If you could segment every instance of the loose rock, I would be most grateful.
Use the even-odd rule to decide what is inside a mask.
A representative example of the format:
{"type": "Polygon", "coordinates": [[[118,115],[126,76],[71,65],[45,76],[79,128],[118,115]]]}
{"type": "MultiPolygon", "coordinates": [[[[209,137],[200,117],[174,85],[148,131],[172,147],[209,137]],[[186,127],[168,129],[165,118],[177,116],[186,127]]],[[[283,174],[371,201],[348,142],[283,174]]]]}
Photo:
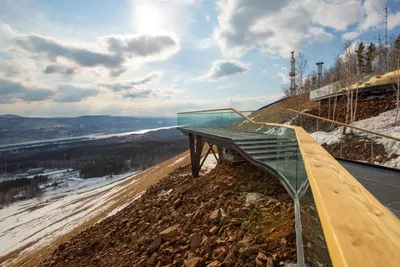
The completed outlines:
{"type": "Polygon", "coordinates": [[[221,218],[221,213],[220,209],[217,209],[215,210],[210,214],[209,219],[210,223],[211,223],[215,224],[219,222],[221,218]]]}
{"type": "Polygon", "coordinates": [[[178,225],[174,225],[166,229],[160,233],[160,237],[165,240],[168,241],[179,235],[179,227],[181,227],[177,224],[178,225]]]}
{"type": "Polygon", "coordinates": [[[192,236],[191,234],[189,238],[190,246],[190,247],[192,250],[197,248],[201,246],[202,238],[203,237],[199,234],[192,234],[192,236]]]}
{"type": "Polygon", "coordinates": [[[201,267],[205,266],[205,260],[202,258],[198,257],[194,257],[190,259],[189,259],[186,264],[187,267],[201,267]]]}

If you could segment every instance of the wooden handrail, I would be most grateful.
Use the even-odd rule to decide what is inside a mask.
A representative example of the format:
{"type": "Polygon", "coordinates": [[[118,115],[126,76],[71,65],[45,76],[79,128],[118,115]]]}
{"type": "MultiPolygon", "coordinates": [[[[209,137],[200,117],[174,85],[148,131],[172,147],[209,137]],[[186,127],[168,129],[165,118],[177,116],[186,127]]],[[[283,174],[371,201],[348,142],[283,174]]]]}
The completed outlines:
{"type": "Polygon", "coordinates": [[[386,208],[366,189],[338,162],[323,148],[302,128],[298,126],[296,133],[300,151],[303,159],[308,178],[321,222],[326,242],[333,266],[397,266],[400,261],[400,221],[386,208]]]}
{"type": "MultiPolygon", "coordinates": [[[[400,261],[400,221],[386,208],[366,189],[338,162],[309,135],[303,128],[296,126],[258,122],[254,121],[234,108],[224,109],[234,112],[253,124],[275,126],[289,128],[295,131],[298,143],[320,219],[331,260],[334,266],[369,266],[373,267],[380,266],[397,266],[400,261]]],[[[220,109],[211,111],[222,111],[220,109]]],[[[189,112],[179,114],[185,114],[189,112]]]]}
{"type": "Polygon", "coordinates": [[[221,109],[217,109],[201,110],[190,111],[184,112],[179,112],[176,114],[184,114],[199,113],[209,112],[216,111],[232,111],[232,108],[219,108],[221,109]]]}
{"type": "Polygon", "coordinates": [[[299,114],[300,114],[318,119],[322,120],[339,125],[349,128],[354,129],[360,131],[366,132],[375,135],[380,136],[386,138],[392,139],[398,141],[400,141],[400,138],[383,134],[366,129],[351,125],[328,119],[314,115],[290,109],[285,109],[299,114]]]}
{"type": "Polygon", "coordinates": [[[314,118],[325,121],[342,126],[356,130],[368,133],[379,136],[397,141],[400,141],[400,138],[380,133],[366,129],[336,121],[310,114],[298,111],[291,109],[272,109],[268,110],[264,110],[253,111],[256,112],[260,112],[279,111],[288,111],[314,118]]]}

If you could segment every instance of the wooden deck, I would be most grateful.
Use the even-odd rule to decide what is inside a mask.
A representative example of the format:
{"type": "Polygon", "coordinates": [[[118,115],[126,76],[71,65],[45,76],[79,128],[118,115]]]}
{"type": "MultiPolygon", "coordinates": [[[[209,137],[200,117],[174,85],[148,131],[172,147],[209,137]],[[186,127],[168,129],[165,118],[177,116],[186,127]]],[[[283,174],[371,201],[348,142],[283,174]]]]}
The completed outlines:
{"type": "Polygon", "coordinates": [[[251,132],[237,131],[233,131],[228,129],[220,128],[209,128],[205,127],[207,128],[185,128],[192,131],[206,134],[234,140],[237,140],[266,139],[266,136],[260,133],[260,134],[255,133],[251,132]]]}

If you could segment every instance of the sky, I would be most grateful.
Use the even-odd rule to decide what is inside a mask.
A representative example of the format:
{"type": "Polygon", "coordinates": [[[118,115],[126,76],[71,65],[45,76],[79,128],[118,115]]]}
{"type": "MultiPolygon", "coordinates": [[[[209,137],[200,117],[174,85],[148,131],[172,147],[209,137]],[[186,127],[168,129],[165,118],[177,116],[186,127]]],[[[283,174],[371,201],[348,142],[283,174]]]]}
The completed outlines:
{"type": "MultiPolygon", "coordinates": [[[[173,116],[180,111],[233,107],[242,110],[256,109],[282,97],[282,84],[287,84],[289,79],[290,52],[303,53],[308,60],[308,74],[315,70],[315,62],[323,61],[326,68],[333,63],[335,56],[342,53],[344,40],[371,42],[377,43],[379,34],[384,38],[385,0],[220,0],[216,1],[196,0],[83,0],[54,1],[48,0],[0,0],[0,114],[12,114],[41,117],[93,115],[156,116],[173,116]]],[[[388,36],[398,36],[400,28],[400,0],[390,0],[388,12],[388,36]]]]}

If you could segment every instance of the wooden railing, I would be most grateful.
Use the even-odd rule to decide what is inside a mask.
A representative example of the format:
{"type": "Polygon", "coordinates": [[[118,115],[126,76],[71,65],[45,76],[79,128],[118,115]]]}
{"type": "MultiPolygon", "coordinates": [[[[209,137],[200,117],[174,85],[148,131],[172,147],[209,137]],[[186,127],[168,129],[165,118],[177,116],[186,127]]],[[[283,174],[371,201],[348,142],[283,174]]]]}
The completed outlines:
{"type": "MultiPolygon", "coordinates": [[[[393,136],[369,130],[369,129],[362,128],[348,124],[336,121],[310,114],[290,109],[281,109],[281,111],[289,111],[301,115],[313,118],[331,123],[337,125],[345,127],[349,129],[352,129],[363,132],[378,136],[385,138],[391,139],[396,141],[400,141],[400,138],[398,137],[393,136]]],[[[259,112],[263,112],[262,109],[261,111],[257,111],[259,112]]],[[[270,110],[273,111],[275,110],[270,110]]]]}
{"type": "MultiPolygon", "coordinates": [[[[238,110],[230,108],[177,113],[180,114],[232,111],[236,113],[246,120],[253,124],[262,125],[276,126],[294,129],[309,181],[331,259],[334,266],[399,266],[400,260],[400,221],[386,208],[366,189],[339,163],[302,128],[297,126],[272,123],[256,122],[238,110]]],[[[365,130],[356,127],[354,129],[365,130]]]]}

